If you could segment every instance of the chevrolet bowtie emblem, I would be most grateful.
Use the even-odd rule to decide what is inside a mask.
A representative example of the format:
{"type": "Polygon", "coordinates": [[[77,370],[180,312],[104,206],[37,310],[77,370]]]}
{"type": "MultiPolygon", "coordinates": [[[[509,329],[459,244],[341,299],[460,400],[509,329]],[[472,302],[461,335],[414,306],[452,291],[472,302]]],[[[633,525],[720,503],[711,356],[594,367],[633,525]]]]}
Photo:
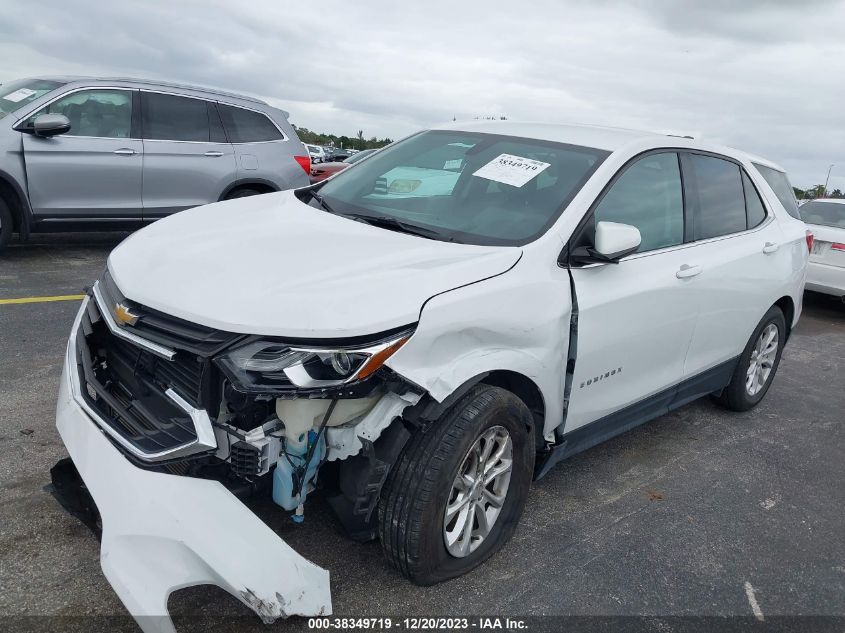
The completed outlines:
{"type": "Polygon", "coordinates": [[[119,303],[115,305],[114,312],[114,318],[119,327],[129,326],[133,326],[138,322],[139,315],[134,314],[124,305],[119,303]]]}

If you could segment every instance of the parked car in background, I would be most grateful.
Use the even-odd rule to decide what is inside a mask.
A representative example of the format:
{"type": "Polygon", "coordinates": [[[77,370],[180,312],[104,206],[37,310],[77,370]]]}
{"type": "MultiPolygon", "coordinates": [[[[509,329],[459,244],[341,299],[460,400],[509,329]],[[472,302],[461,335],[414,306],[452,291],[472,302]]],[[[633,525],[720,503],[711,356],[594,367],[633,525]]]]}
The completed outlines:
{"type": "Polygon", "coordinates": [[[806,286],[808,290],[841,297],[845,302],[845,199],[835,199],[822,198],[807,201],[799,207],[801,217],[812,232],[814,237],[808,268],[806,286]]]}
{"type": "Polygon", "coordinates": [[[457,124],[414,134],[316,186],[190,210],[143,229],[112,252],[106,270],[83,301],[73,325],[58,394],[57,427],[71,458],[53,468],[55,489],[100,509],[102,567],[118,596],[147,630],[174,631],[165,616],[170,592],[192,585],[218,584],[268,621],[289,615],[326,616],[332,612],[329,573],[297,553],[235,496],[253,494],[274,502],[315,538],[324,538],[326,527],[308,527],[310,493],[317,485],[343,528],[357,540],[379,539],[389,564],[414,582],[427,586],[467,573],[502,548],[515,531],[532,483],[560,461],[700,397],[711,395],[726,409],[745,412],[759,404],[773,384],[784,347],[800,316],[808,255],[807,227],[783,205],[795,203],[786,175],[777,165],[733,149],[688,138],[590,126],[537,125],[504,121],[457,124]],[[398,181],[389,196],[376,190],[380,183],[398,181]]]}
{"type": "Polygon", "coordinates": [[[312,165],[311,172],[311,182],[316,183],[326,179],[338,172],[365,158],[377,150],[374,149],[367,149],[355,153],[344,160],[338,162],[334,161],[318,165],[312,165]]]}
{"type": "Polygon", "coordinates": [[[337,162],[341,162],[350,157],[351,153],[347,150],[342,148],[335,148],[332,157],[333,161],[337,162]]]}
{"type": "Polygon", "coordinates": [[[312,165],[316,163],[322,163],[327,162],[329,158],[326,152],[323,147],[316,145],[308,144],[304,144],[309,153],[311,159],[312,165]]]}
{"type": "Polygon", "coordinates": [[[309,183],[310,161],[287,118],[287,114],[260,100],[202,87],[134,79],[59,77],[16,80],[0,86],[0,248],[7,244],[14,231],[26,237],[29,233],[60,230],[92,230],[133,229],[175,212],[211,202],[303,186],[309,183]]]}

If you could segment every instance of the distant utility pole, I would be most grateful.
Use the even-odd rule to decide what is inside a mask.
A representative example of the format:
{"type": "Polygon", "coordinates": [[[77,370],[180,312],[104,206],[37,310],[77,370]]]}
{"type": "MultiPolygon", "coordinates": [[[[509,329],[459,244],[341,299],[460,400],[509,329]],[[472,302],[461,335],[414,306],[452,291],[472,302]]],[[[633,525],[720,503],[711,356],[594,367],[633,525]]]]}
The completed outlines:
{"type": "Polygon", "coordinates": [[[834,164],[830,164],[825,183],[822,198],[827,197],[827,188],[831,171],[834,164]]]}

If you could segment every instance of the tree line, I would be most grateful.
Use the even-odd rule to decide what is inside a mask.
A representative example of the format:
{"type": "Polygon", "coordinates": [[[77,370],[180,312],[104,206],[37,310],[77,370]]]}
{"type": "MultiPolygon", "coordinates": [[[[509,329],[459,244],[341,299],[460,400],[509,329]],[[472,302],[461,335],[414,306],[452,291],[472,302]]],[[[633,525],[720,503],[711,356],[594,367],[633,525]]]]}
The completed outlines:
{"type": "Polygon", "coordinates": [[[793,187],[794,192],[797,199],[810,199],[826,197],[827,198],[845,198],[845,194],[840,189],[836,188],[831,191],[826,191],[824,185],[819,184],[805,190],[793,187]]]}
{"type": "Polygon", "coordinates": [[[389,138],[378,138],[374,136],[368,139],[365,138],[363,130],[359,130],[356,136],[339,135],[322,133],[312,131],[304,127],[300,127],[293,125],[301,141],[305,143],[310,144],[360,150],[367,149],[377,149],[394,142],[389,138]]]}

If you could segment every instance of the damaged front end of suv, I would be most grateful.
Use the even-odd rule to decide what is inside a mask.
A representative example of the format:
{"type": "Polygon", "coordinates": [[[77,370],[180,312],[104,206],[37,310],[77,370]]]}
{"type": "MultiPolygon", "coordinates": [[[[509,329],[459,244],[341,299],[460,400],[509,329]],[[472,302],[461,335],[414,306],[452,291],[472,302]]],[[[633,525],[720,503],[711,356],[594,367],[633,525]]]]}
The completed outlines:
{"type": "Polygon", "coordinates": [[[53,469],[54,489],[65,506],[102,531],[102,567],[116,591],[145,631],[172,631],[166,600],[173,590],[206,582],[219,585],[241,600],[267,622],[290,615],[318,615],[331,613],[328,573],[298,555],[240,501],[248,496],[268,495],[297,522],[303,522],[307,495],[319,482],[344,529],[356,540],[376,538],[375,508],[389,468],[410,435],[399,419],[407,408],[419,403],[424,392],[387,368],[383,363],[412,336],[413,325],[374,336],[343,341],[323,341],[319,344],[229,333],[169,316],[125,298],[107,271],[82,303],[69,343],[57,414],[58,428],[72,457],[53,469]],[[232,556],[237,549],[260,552],[259,556],[232,556]]]}

